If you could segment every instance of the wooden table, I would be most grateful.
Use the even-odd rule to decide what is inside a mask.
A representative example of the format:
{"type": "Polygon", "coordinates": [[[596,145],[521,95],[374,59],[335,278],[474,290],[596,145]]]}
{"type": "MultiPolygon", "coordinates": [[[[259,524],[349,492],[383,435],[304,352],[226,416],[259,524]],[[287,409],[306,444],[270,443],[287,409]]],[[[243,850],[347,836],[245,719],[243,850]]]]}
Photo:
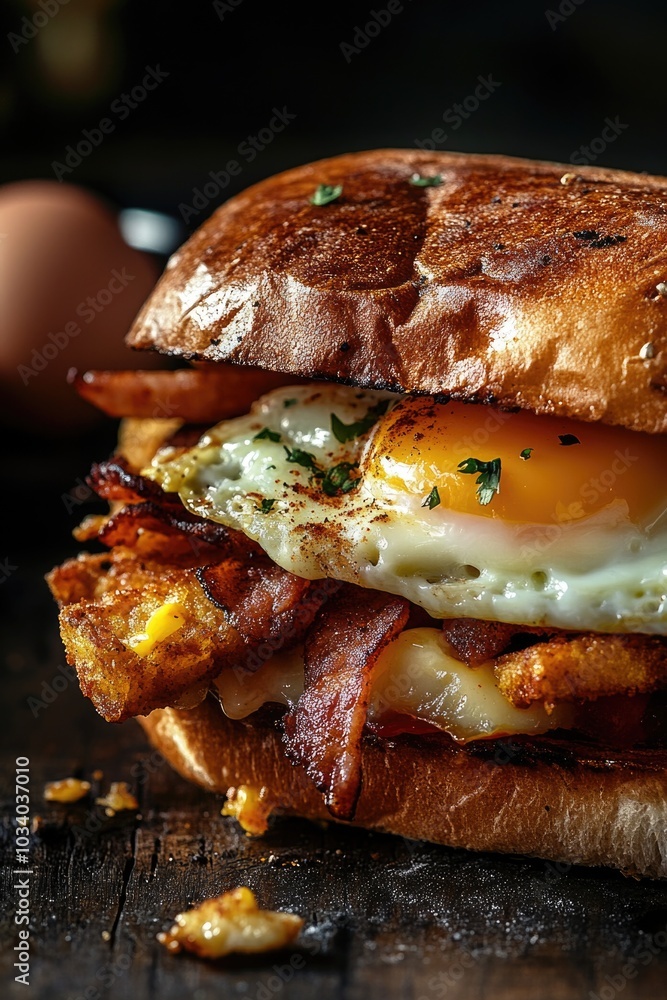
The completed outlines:
{"type": "Polygon", "coordinates": [[[262,1000],[277,998],[455,1000],[567,1000],[656,999],[667,996],[667,885],[596,870],[564,869],[539,861],[477,855],[344,828],[279,819],[262,839],[245,838],[233,820],[220,817],[220,799],[185,783],[149,751],[135,722],[116,727],[101,721],[71,680],[44,709],[27,700],[41,697],[44,681],[54,690],[64,660],[57,635],[54,609],[39,577],[46,555],[36,563],[21,565],[0,592],[8,610],[2,629],[2,647],[7,663],[2,704],[3,806],[2,963],[0,997],[53,1000],[173,1000],[235,997],[262,1000]],[[250,885],[265,906],[296,911],[306,919],[300,949],[250,960],[239,958],[212,965],[187,955],[170,956],[154,937],[180,909],[237,885],[250,885]],[[39,830],[31,839],[29,879],[31,904],[30,991],[13,980],[16,893],[14,886],[14,759],[29,756],[33,819],[40,815],[39,830]],[[42,801],[44,781],[72,775],[89,778],[96,769],[104,771],[103,787],[111,780],[128,780],[141,801],[139,814],[119,813],[112,820],[90,802],[67,807],[42,801]]]}

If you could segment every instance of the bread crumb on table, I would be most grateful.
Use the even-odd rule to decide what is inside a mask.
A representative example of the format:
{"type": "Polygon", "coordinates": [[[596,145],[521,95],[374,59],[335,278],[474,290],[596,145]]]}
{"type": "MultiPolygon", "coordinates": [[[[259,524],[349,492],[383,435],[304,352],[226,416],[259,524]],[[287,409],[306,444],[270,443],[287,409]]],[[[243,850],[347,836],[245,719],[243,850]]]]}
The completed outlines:
{"type": "Polygon", "coordinates": [[[272,810],[272,805],[269,799],[269,792],[266,786],[259,788],[249,785],[241,785],[227,790],[227,800],[221,811],[221,815],[235,817],[248,836],[259,836],[264,834],[268,828],[268,819],[272,810]]]}
{"type": "Polygon", "coordinates": [[[294,914],[260,909],[252,891],[246,887],[240,887],[203,902],[199,906],[177,915],[170,931],[158,933],[157,938],[170,952],[177,953],[185,949],[205,958],[216,959],[232,953],[259,953],[284,948],[295,940],[303,925],[303,919],[294,914]]]}
{"type": "Polygon", "coordinates": [[[129,790],[129,785],[125,782],[112,782],[109,790],[105,796],[96,799],[96,804],[105,807],[105,811],[108,816],[112,816],[116,813],[121,811],[138,809],[138,802],[135,796],[129,790]]]}
{"type": "Polygon", "coordinates": [[[44,788],[44,798],[48,801],[52,801],[62,803],[70,803],[78,801],[83,798],[89,793],[91,786],[89,782],[71,777],[63,779],[57,780],[47,783],[44,788]]]}

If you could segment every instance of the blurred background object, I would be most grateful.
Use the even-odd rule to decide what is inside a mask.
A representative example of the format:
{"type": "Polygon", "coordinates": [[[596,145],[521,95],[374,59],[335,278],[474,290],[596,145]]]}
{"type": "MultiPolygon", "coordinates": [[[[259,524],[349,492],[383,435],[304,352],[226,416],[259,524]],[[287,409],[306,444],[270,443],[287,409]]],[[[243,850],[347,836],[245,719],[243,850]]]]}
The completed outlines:
{"type": "Polygon", "coordinates": [[[85,426],[96,420],[95,411],[80,399],[66,382],[68,368],[154,367],[158,357],[130,355],[123,341],[124,333],[157,279],[158,266],[151,256],[127,245],[114,213],[99,199],[77,187],[50,181],[26,181],[0,187],[0,384],[5,422],[48,435],[85,426]]]}

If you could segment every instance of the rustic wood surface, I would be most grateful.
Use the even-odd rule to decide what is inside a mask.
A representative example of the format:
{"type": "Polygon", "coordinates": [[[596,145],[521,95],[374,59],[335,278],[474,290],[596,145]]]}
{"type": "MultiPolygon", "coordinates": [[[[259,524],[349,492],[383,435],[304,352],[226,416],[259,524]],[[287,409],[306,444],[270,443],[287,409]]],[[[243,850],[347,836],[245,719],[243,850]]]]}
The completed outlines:
{"type": "MultiPolygon", "coordinates": [[[[1,720],[3,833],[1,998],[173,1000],[233,997],[269,1000],[273,998],[455,1000],[574,1000],[667,998],[667,884],[623,878],[618,873],[555,866],[545,862],[471,854],[343,828],[279,819],[262,839],[246,839],[233,820],[220,817],[220,799],[185,783],[152,753],[135,722],[113,727],[99,720],[72,680],[42,709],[29,698],[44,700],[44,683],[56,689],[64,661],[57,634],[54,611],[40,573],[76,545],[66,542],[59,522],[57,549],[17,559],[21,529],[4,543],[13,570],[0,587],[3,605],[2,648],[5,665],[1,720]],[[178,911],[204,898],[244,883],[254,889],[263,905],[301,913],[306,927],[297,949],[259,959],[236,958],[216,963],[168,954],[155,937],[178,911]],[[31,837],[31,965],[29,990],[14,981],[15,942],[14,765],[18,756],[30,757],[32,818],[41,817],[39,830],[31,837]],[[72,775],[89,778],[97,768],[105,772],[100,787],[112,780],[129,780],[140,801],[140,814],[122,813],[110,819],[91,801],[69,806],[45,803],[42,796],[44,781],[72,775]]],[[[74,523],[91,505],[64,513],[56,500],[54,518],[74,523]]],[[[74,484],[72,462],[52,471],[56,482],[74,484]]]]}

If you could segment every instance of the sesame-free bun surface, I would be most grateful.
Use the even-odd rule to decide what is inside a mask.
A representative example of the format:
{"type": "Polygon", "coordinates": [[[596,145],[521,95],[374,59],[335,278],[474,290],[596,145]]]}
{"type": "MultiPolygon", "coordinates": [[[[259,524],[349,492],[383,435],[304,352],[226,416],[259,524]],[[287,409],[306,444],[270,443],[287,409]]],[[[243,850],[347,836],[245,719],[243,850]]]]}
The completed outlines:
{"type": "Polygon", "coordinates": [[[254,185],[219,208],[174,256],[128,335],[128,344],[194,359],[254,365],[309,378],[337,379],[364,386],[434,394],[616,424],[640,431],[667,433],[667,284],[667,179],[635,173],[492,156],[401,150],[376,150],[335,157],[293,169],[254,185]],[[319,184],[343,185],[341,197],[317,208],[308,201],[319,184]],[[443,179],[438,186],[417,187],[409,182],[412,174],[443,179]]]}
{"type": "MultiPolygon", "coordinates": [[[[470,749],[460,747],[444,736],[427,737],[399,737],[391,741],[365,740],[363,751],[363,785],[353,824],[407,837],[468,849],[531,855],[567,863],[611,866],[632,874],[667,878],[667,752],[629,751],[615,767],[608,764],[605,751],[593,752],[590,760],[551,745],[520,750],[518,740],[470,749]]],[[[302,769],[289,762],[279,730],[268,721],[246,724],[229,720],[211,697],[192,710],[162,709],[138,720],[153,743],[179,773],[210,791],[223,793],[242,784],[267,788],[269,799],[277,810],[316,820],[332,820],[321,795],[302,769]]]]}

